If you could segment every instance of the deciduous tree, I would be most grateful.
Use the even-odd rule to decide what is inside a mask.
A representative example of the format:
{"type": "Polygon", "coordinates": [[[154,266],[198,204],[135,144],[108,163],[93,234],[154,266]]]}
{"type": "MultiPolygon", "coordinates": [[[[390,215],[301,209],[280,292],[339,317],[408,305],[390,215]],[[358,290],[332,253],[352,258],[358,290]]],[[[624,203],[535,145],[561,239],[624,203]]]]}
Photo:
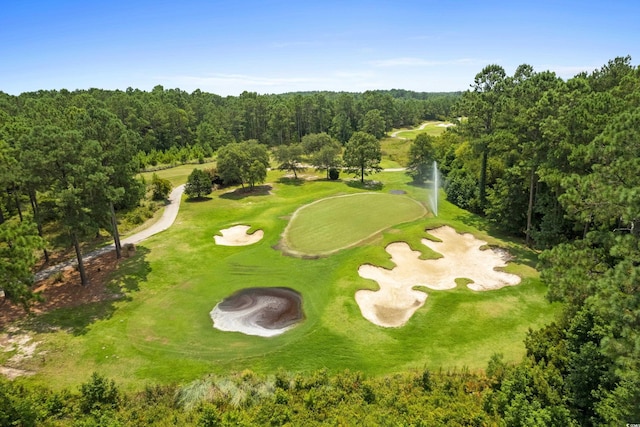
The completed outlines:
{"type": "Polygon", "coordinates": [[[194,169],[188,177],[187,182],[185,186],[185,194],[190,198],[201,198],[202,196],[210,194],[212,191],[212,183],[209,175],[200,169],[194,169]]]}
{"type": "Polygon", "coordinates": [[[346,166],[355,174],[361,176],[361,182],[364,183],[364,176],[370,173],[379,171],[381,168],[379,164],[381,160],[381,151],[380,142],[372,135],[360,131],[354,133],[345,147],[343,159],[346,166]]]}

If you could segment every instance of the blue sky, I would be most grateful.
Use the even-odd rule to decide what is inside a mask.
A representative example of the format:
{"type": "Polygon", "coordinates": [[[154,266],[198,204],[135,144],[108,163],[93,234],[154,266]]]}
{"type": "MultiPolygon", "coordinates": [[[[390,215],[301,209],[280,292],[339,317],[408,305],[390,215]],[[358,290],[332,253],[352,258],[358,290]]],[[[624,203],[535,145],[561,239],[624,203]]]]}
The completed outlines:
{"type": "Polygon", "coordinates": [[[42,89],[124,89],[130,87],[148,90],[157,85],[191,91],[197,89],[222,95],[239,95],[243,90],[268,93],[310,90],[356,91],[397,88],[421,91],[444,91],[467,90],[474,77],[486,64],[499,63],[510,75],[520,63],[531,64],[537,71],[550,70],[567,79],[581,71],[592,71],[618,56],[631,55],[635,65],[640,59],[640,2],[634,0],[602,2],[580,1],[382,1],[293,1],[275,0],[253,1],[134,1],[3,0],[0,15],[0,91],[13,94],[42,89]]]}

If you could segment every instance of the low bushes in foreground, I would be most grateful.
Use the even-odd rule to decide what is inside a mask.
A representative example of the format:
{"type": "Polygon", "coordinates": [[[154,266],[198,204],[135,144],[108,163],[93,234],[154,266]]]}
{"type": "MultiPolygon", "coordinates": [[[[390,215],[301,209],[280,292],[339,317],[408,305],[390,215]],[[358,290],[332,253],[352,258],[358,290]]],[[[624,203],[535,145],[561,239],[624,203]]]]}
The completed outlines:
{"type": "Polygon", "coordinates": [[[483,375],[466,371],[452,372],[412,372],[370,379],[359,372],[346,371],[338,374],[330,374],[322,370],[306,374],[282,372],[269,376],[262,376],[249,371],[223,377],[209,376],[185,385],[148,386],[140,392],[126,393],[118,389],[117,385],[96,373],[76,390],[54,391],[31,386],[25,383],[0,380],[0,425],[79,425],[86,426],[103,425],[114,426],[137,425],[312,425],[493,425],[498,423],[499,416],[486,413],[483,408],[484,395],[489,389],[490,381],[483,375]]]}

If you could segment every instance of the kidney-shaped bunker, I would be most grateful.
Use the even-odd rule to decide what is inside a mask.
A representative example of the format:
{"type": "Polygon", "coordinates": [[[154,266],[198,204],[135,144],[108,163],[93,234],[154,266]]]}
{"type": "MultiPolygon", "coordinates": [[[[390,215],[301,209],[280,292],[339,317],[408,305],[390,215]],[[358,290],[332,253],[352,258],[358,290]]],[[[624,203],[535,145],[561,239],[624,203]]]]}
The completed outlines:
{"type": "Polygon", "coordinates": [[[302,307],[302,298],[300,294],[292,289],[283,287],[271,287],[267,288],[247,288],[240,290],[218,303],[210,313],[214,328],[224,331],[240,332],[249,335],[268,337],[278,335],[293,327],[304,318],[302,307]]]}

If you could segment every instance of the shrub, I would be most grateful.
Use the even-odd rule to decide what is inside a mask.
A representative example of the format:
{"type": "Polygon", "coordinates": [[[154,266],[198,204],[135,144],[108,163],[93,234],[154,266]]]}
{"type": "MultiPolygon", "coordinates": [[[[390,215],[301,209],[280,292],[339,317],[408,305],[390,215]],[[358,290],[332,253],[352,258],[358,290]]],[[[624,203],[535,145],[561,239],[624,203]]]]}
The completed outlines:
{"type": "Polygon", "coordinates": [[[80,392],[81,392],[80,407],[81,411],[88,414],[94,410],[113,409],[117,409],[119,402],[119,392],[113,380],[109,380],[95,372],[94,372],[89,382],[81,385],[80,392]]]}
{"type": "Polygon", "coordinates": [[[336,168],[330,168],[329,171],[329,176],[330,180],[337,180],[339,177],[339,170],[336,168]]]}
{"type": "Polygon", "coordinates": [[[166,179],[160,178],[155,172],[152,176],[151,186],[152,190],[152,200],[162,200],[166,199],[170,192],[172,187],[170,181],[166,179]]]}

